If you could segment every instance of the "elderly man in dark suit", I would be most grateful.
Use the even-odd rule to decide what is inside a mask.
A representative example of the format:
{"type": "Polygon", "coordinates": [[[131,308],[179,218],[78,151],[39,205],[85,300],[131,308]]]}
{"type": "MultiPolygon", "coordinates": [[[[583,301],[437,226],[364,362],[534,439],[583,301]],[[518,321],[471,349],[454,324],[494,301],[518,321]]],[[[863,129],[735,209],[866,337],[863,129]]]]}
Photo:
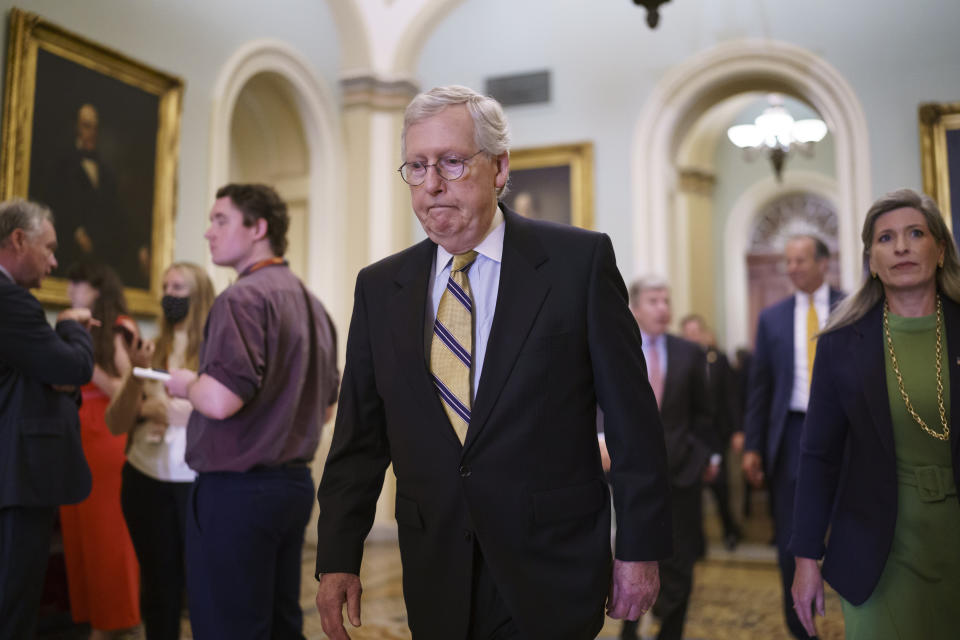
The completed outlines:
{"type": "Polygon", "coordinates": [[[794,560],[788,549],[792,528],[793,510],[800,451],[800,437],[809,397],[809,384],[816,344],[815,337],[826,323],[830,311],[842,297],[842,293],[830,287],[825,281],[829,263],[829,250],[819,237],[798,234],[787,241],[784,249],[787,273],[796,290],[795,294],[761,312],[758,324],[755,353],[750,369],[745,426],[745,441],[742,465],[748,481],[756,488],[766,481],[771,490],[782,584],[784,613],[787,625],[794,638],[808,638],[794,610],[790,593],[794,572],[794,560]]]}
{"type": "Polygon", "coordinates": [[[27,289],[37,287],[57,264],[54,254],[57,245],[52,216],[46,207],[17,199],[0,204],[0,638],[33,638],[55,514],[58,505],[79,502],[89,494],[92,480],[81,447],[77,407],[79,396],[75,389],[90,380],[93,370],[93,350],[88,328],[92,321],[88,309],[68,309],[60,313],[55,330],[48,325],[42,306],[27,289]]]}
{"type": "MultiPolygon", "coordinates": [[[[664,430],[671,481],[671,501],[673,520],[674,551],[672,556],[661,562],[661,593],[653,613],[662,620],[658,640],[680,640],[693,583],[693,568],[702,548],[702,483],[715,480],[719,470],[721,448],[713,423],[713,414],[708,385],[705,354],[700,345],[666,333],[672,318],[668,284],[663,278],[648,276],[635,281],[630,287],[630,308],[640,329],[650,382],[657,399],[664,430]]],[[[636,624],[624,622],[621,637],[625,640],[637,639],[636,624]]]]}
{"type": "Polygon", "coordinates": [[[593,640],[603,625],[605,602],[612,617],[636,619],[653,604],[659,587],[658,560],[669,556],[671,543],[666,454],[655,398],[648,381],[637,325],[628,311],[627,295],[608,236],[567,226],[525,219],[497,202],[509,179],[509,135],[500,104],[465,87],[438,88],[414,98],[405,114],[400,175],[410,186],[412,205],[429,239],[362,270],[358,277],[335,433],[319,491],[317,604],[325,632],[334,640],[348,638],[341,619],[344,602],[352,625],[360,624],[360,566],[364,539],[371,526],[386,467],[392,462],[397,478],[396,513],[409,624],[416,640],[513,639],[593,640]],[[596,439],[597,405],[603,409],[618,529],[614,558],[610,549],[610,504],[596,439]]]}

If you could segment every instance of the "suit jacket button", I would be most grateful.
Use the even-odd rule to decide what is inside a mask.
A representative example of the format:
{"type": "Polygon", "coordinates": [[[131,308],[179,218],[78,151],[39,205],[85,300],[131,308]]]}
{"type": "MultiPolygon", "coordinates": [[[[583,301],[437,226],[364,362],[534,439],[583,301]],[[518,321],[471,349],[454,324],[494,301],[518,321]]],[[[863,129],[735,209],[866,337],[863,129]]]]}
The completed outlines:
{"type": "Polygon", "coordinates": [[[469,541],[468,542],[472,540],[472,532],[468,530],[464,530],[464,537],[465,541],[469,541]]]}
{"type": "Polygon", "coordinates": [[[460,466],[459,470],[461,477],[466,478],[470,476],[471,474],[471,470],[466,466],[460,466]]]}

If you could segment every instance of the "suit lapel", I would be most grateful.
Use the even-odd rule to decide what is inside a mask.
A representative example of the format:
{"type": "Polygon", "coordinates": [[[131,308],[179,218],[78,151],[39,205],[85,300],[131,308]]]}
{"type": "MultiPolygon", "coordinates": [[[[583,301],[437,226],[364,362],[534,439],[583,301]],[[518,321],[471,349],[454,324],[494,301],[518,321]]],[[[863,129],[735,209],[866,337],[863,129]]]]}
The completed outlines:
{"type": "Polygon", "coordinates": [[[666,357],[666,375],[664,382],[663,396],[661,400],[661,412],[663,407],[668,406],[672,396],[677,392],[677,386],[681,372],[681,363],[678,359],[676,344],[674,337],[668,334],[664,334],[666,357]]]}
{"type": "Polygon", "coordinates": [[[441,405],[427,365],[425,344],[426,298],[428,283],[436,247],[433,242],[426,240],[414,247],[411,254],[394,278],[397,289],[388,304],[392,327],[394,347],[396,351],[398,373],[410,387],[413,399],[422,406],[426,424],[440,424],[445,434],[459,447],[460,442],[441,405]]]}
{"type": "Polygon", "coordinates": [[[484,363],[464,448],[468,448],[481,432],[499,396],[550,288],[549,283],[537,270],[548,258],[537,238],[529,232],[525,221],[506,207],[502,207],[506,225],[496,309],[486,350],[484,363]]]}
{"type": "Polygon", "coordinates": [[[872,417],[872,424],[876,427],[880,441],[891,458],[895,457],[893,428],[886,382],[886,369],[882,322],[882,301],[853,325],[857,337],[851,343],[866,404],[872,417]]]}

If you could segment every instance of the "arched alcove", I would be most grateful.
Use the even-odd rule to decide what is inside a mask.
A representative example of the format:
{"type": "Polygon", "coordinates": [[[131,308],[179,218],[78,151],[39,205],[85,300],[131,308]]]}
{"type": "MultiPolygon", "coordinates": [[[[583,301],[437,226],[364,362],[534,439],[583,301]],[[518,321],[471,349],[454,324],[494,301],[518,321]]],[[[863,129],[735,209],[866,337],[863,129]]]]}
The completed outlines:
{"type": "MultiPolygon", "coordinates": [[[[757,216],[761,214],[764,207],[785,193],[801,192],[813,194],[829,203],[838,214],[837,226],[839,232],[843,221],[840,212],[837,182],[821,173],[800,171],[789,171],[783,174],[783,182],[777,182],[772,175],[750,187],[738,198],[733,207],[723,230],[724,242],[729,258],[723,262],[727,296],[725,344],[730,349],[748,345],[750,337],[746,257],[757,216]]],[[[841,281],[844,255],[842,235],[838,233],[837,248],[840,254],[841,281]]],[[[859,246],[853,252],[855,259],[859,260],[859,246]]]]}
{"type": "MultiPolygon", "coordinates": [[[[838,213],[841,280],[844,287],[851,288],[859,275],[859,252],[857,230],[870,201],[868,128],[860,104],[846,80],[824,60],[800,47],[770,40],[741,40],[724,43],[692,58],[666,75],[654,89],[639,118],[634,137],[633,164],[634,213],[633,218],[634,270],[639,273],[654,271],[673,277],[677,269],[671,262],[671,249],[681,244],[675,224],[677,169],[674,163],[681,140],[694,123],[714,105],[735,95],[753,91],[778,91],[807,102],[822,115],[835,139],[836,188],[833,195],[838,213]]],[[[674,286],[677,299],[687,299],[689,283],[680,277],[674,286]]],[[[728,281],[732,288],[729,294],[736,298],[736,287],[745,298],[745,273],[738,281],[728,281]]],[[[728,242],[726,249],[735,256],[743,256],[745,239],[741,239],[732,245],[728,242]]],[[[737,322],[727,322],[728,344],[738,344],[728,338],[738,330],[737,322]]],[[[730,300],[726,314],[737,313],[738,301],[730,300]]],[[[738,260],[729,260],[727,268],[734,270],[738,260]]]]}
{"type": "Polygon", "coordinates": [[[237,96],[231,125],[229,182],[260,182],[273,185],[287,204],[290,220],[286,257],[293,271],[305,281],[308,276],[309,235],[309,151],[305,142],[304,128],[294,101],[290,84],[283,77],[271,72],[264,72],[252,77],[237,96]]]}
{"type": "MultiPolygon", "coordinates": [[[[343,221],[338,208],[339,160],[342,155],[337,123],[337,109],[329,91],[304,59],[286,43],[269,40],[257,40],[244,45],[225,64],[214,86],[211,134],[211,153],[208,198],[203,210],[213,201],[217,188],[228,181],[231,175],[231,127],[241,93],[255,77],[265,74],[251,86],[266,83],[284,92],[281,101],[296,110],[303,136],[302,144],[307,154],[306,205],[307,248],[305,283],[322,298],[338,325],[345,326],[348,315],[349,302],[338,266],[343,260],[343,221]]],[[[256,95],[264,96],[270,90],[260,86],[259,91],[249,94],[253,102],[241,106],[241,110],[255,109],[256,95]]],[[[220,287],[227,281],[223,274],[214,273],[215,280],[220,287]]]]}

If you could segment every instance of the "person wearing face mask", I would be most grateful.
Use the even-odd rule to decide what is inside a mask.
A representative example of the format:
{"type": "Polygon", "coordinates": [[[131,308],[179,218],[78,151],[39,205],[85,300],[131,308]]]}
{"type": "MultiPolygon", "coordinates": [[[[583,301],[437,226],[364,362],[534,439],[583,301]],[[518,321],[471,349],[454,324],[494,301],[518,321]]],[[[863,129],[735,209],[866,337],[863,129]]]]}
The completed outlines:
{"type": "MultiPolygon", "coordinates": [[[[188,400],[168,397],[160,382],[147,381],[128,374],[106,411],[107,426],[116,434],[128,434],[127,462],[122,473],[121,499],[123,510],[141,568],[141,609],[147,640],[176,640],[180,633],[180,614],[185,586],[184,527],[188,490],[196,474],[185,462],[186,426],[192,407],[188,400]]],[[[162,318],[156,342],[140,341],[131,348],[130,357],[134,366],[165,369],[180,367],[196,368],[205,320],[214,298],[213,286],[203,269],[193,263],[175,263],[168,268],[163,277],[162,318]]]]}

